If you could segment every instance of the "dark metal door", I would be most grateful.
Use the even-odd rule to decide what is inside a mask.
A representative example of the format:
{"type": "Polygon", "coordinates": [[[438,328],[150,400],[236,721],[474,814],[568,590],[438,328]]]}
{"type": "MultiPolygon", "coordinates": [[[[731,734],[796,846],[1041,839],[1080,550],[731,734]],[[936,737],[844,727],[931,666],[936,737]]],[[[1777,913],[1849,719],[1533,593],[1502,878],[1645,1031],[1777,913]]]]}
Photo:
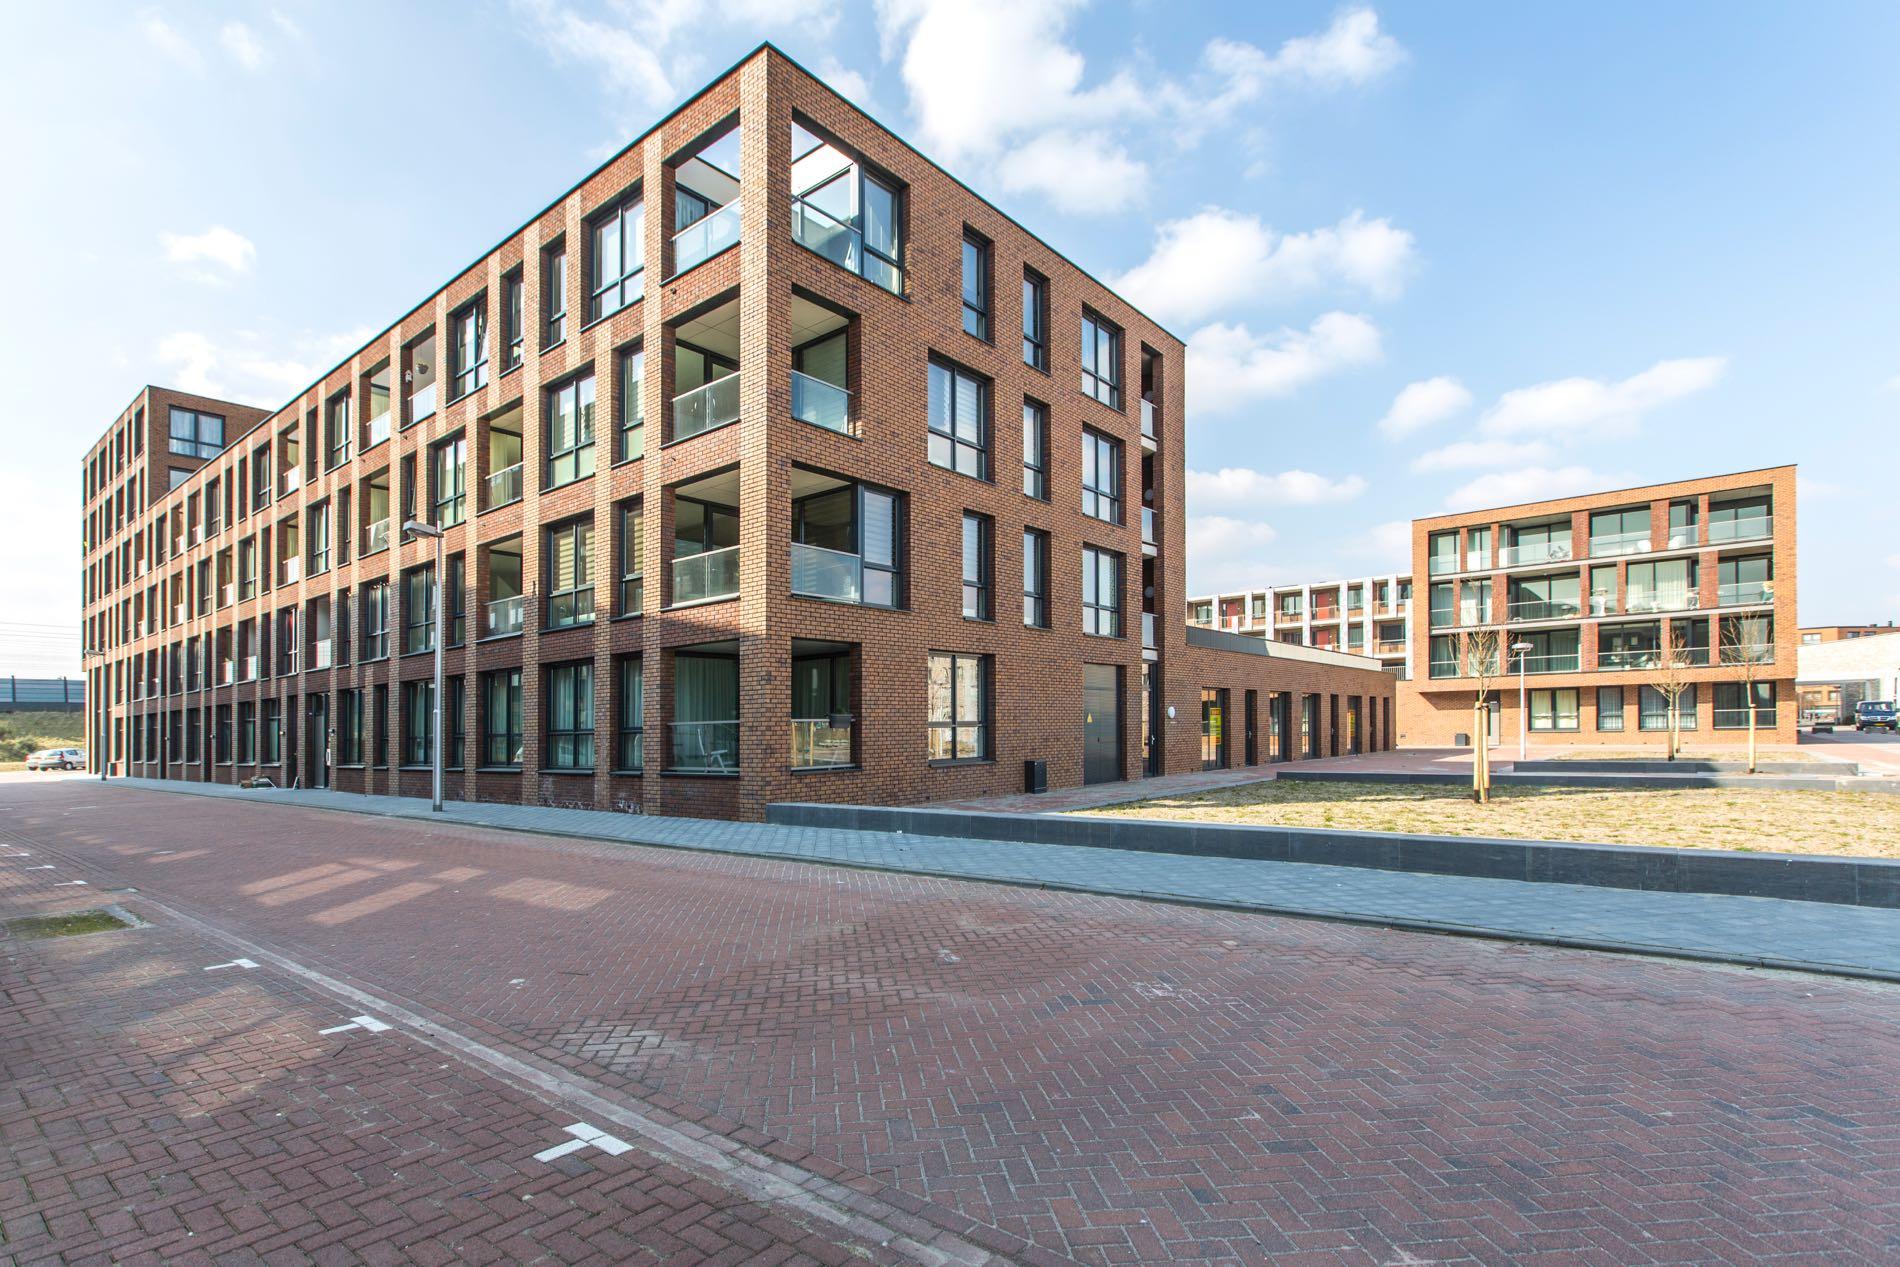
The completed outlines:
{"type": "Polygon", "coordinates": [[[327,694],[315,693],[308,697],[308,725],[306,729],[307,768],[308,772],[307,785],[312,788],[328,788],[330,769],[327,739],[329,732],[327,717],[327,694]]]}
{"type": "Polygon", "coordinates": [[[1114,781],[1121,779],[1120,679],[1116,666],[1084,664],[1084,784],[1114,781]]]}

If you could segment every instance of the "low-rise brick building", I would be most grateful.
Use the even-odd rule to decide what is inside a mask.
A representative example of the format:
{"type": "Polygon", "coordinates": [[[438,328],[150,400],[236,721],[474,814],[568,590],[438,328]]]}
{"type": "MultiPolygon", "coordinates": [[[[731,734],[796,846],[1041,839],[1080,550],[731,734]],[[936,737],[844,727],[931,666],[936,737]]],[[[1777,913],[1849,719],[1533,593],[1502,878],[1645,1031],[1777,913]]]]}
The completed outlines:
{"type": "Polygon", "coordinates": [[[1183,618],[1184,346],[1175,338],[768,45],[759,48],[285,406],[268,411],[146,390],[87,458],[86,616],[100,756],[143,776],[234,781],[261,772],[286,783],[423,795],[433,757],[432,648],[443,637],[449,797],[756,818],[775,799],[900,803],[1019,790],[1034,760],[1053,786],[1391,744],[1391,677],[1362,659],[1193,644],[1183,618]],[[135,492],[121,470],[126,444],[145,465],[135,492]],[[435,610],[437,548],[447,596],[435,610]]]}

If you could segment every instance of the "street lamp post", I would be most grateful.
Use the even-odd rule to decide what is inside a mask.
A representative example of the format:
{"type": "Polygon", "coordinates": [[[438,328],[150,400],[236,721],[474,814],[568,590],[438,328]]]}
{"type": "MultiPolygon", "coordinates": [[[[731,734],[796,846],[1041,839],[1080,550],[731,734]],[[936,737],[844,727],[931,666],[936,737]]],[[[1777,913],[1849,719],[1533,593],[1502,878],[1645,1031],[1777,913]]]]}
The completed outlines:
{"type": "Polygon", "coordinates": [[[93,745],[89,750],[89,757],[96,765],[102,782],[107,779],[106,762],[107,745],[106,736],[108,723],[106,714],[105,691],[100,683],[105,677],[106,658],[103,650],[85,646],[82,650],[82,662],[91,661],[98,667],[97,682],[89,680],[86,687],[89,692],[96,691],[98,698],[96,702],[88,700],[96,720],[93,745]]]}
{"type": "Polygon", "coordinates": [[[445,632],[443,625],[446,615],[443,599],[443,531],[439,527],[419,521],[408,521],[403,526],[404,536],[415,538],[432,538],[436,546],[433,574],[434,660],[431,749],[432,755],[432,811],[438,813],[443,811],[443,738],[444,650],[445,632]]]}
{"type": "Polygon", "coordinates": [[[1521,640],[1512,644],[1510,649],[1518,653],[1519,663],[1520,695],[1520,741],[1519,761],[1527,760],[1527,733],[1528,719],[1526,701],[1526,655],[1534,646],[1528,641],[1521,640]]]}

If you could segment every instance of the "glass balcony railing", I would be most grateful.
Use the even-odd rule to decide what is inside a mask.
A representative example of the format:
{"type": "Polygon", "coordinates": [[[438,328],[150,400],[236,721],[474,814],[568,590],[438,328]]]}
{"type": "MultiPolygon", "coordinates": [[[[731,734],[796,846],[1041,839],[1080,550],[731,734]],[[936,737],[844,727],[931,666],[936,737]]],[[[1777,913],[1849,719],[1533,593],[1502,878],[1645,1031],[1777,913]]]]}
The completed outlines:
{"type": "Polygon", "coordinates": [[[673,561],[673,605],[681,605],[736,596],[739,590],[739,547],[734,546],[678,558],[673,561]]]}
{"type": "Polygon", "coordinates": [[[1140,401],[1140,435],[1152,439],[1157,438],[1157,409],[1154,402],[1144,397],[1140,401]]]}
{"type": "Polygon", "coordinates": [[[673,438],[679,441],[737,420],[739,413],[739,375],[736,371],[673,398],[673,438]]]}
{"type": "Polygon", "coordinates": [[[1373,654],[1380,656],[1404,655],[1407,650],[1407,644],[1401,640],[1383,640],[1373,643],[1373,654]]]}
{"type": "MultiPolygon", "coordinates": [[[[1458,570],[1458,559],[1453,556],[1433,555],[1428,558],[1428,574],[1435,575],[1454,573],[1458,570]]],[[[1507,547],[1500,550],[1500,564],[1504,563],[1504,554],[1510,549],[1507,547]]]]}
{"type": "Polygon", "coordinates": [[[436,407],[436,385],[431,383],[410,394],[408,401],[408,423],[413,424],[434,415],[436,407]]]}
{"type": "Polygon", "coordinates": [[[1685,586],[1650,590],[1631,590],[1627,596],[1627,612],[1634,613],[1693,610],[1699,606],[1699,593],[1685,586]]]}
{"type": "Polygon", "coordinates": [[[1693,525],[1679,525],[1670,527],[1667,534],[1665,549],[1670,551],[1693,548],[1700,544],[1697,528],[1693,525]]]}
{"type": "Polygon", "coordinates": [[[1772,602],[1774,598],[1773,581],[1758,581],[1724,584],[1718,586],[1718,602],[1724,606],[1760,604],[1772,602]]]}
{"type": "Polygon", "coordinates": [[[1511,567],[1569,560],[1572,556],[1572,546],[1568,540],[1543,542],[1525,545],[1507,545],[1498,547],[1498,567],[1511,567]]]}
{"type": "Polygon", "coordinates": [[[511,466],[492,472],[487,477],[487,505],[490,509],[520,501],[523,496],[523,464],[517,463],[511,466]]]}
{"type": "Polygon", "coordinates": [[[333,640],[328,638],[314,640],[311,649],[310,663],[313,670],[327,669],[332,666],[334,653],[333,640]]]}
{"type": "Polygon", "coordinates": [[[842,714],[833,717],[806,719],[792,718],[792,735],[791,766],[797,769],[820,769],[845,767],[852,764],[852,727],[842,714]]]}
{"type": "Polygon", "coordinates": [[[254,654],[241,657],[238,662],[239,678],[244,681],[250,681],[256,679],[258,672],[258,657],[254,654]]]}
{"type": "Polygon", "coordinates": [[[385,411],[369,419],[367,423],[365,444],[366,448],[375,446],[388,440],[391,432],[391,421],[389,411],[385,411]]]}
{"type": "Polygon", "coordinates": [[[550,594],[548,601],[548,628],[555,629],[590,623],[595,619],[594,592],[592,585],[550,594]]]}
{"type": "Polygon", "coordinates": [[[489,601],[485,606],[484,631],[485,636],[499,636],[520,633],[523,627],[525,603],[523,595],[519,594],[489,601]]]}
{"type": "Polygon", "coordinates": [[[236,671],[235,664],[229,660],[221,660],[218,665],[217,678],[219,685],[231,685],[236,679],[236,671]]]}
{"type": "Polygon", "coordinates": [[[281,579],[280,583],[287,585],[299,581],[302,576],[302,563],[300,558],[294,557],[282,561],[280,575],[281,579]]]}
{"type": "Polygon", "coordinates": [[[681,274],[739,242],[741,235],[741,201],[736,198],[678,232],[673,239],[673,270],[675,275],[681,274]]]}
{"type": "Polygon", "coordinates": [[[1648,552],[1651,548],[1651,539],[1648,530],[1643,530],[1595,536],[1589,538],[1589,553],[1592,558],[1614,557],[1648,552]]]}
{"type": "Polygon", "coordinates": [[[1511,602],[1508,609],[1510,621],[1522,621],[1568,619],[1579,615],[1579,604],[1574,600],[1552,599],[1519,599],[1511,602]]]}
{"type": "MultiPolygon", "coordinates": [[[[1661,648],[1610,649],[1599,651],[1596,666],[1601,670],[1652,670],[1663,666],[1664,654],[1661,648]]],[[[1675,648],[1675,661],[1680,667],[1706,667],[1710,662],[1709,649],[1704,646],[1687,646],[1675,648]]]]}
{"type": "Polygon", "coordinates": [[[861,601],[862,585],[862,559],[857,555],[794,541],[791,547],[791,591],[796,594],[854,603],[861,601]]]}
{"type": "Polygon", "coordinates": [[[302,486],[302,467],[293,465],[287,468],[280,474],[281,495],[288,495],[302,486]]]}
{"type": "Polygon", "coordinates": [[[1155,613],[1145,612],[1141,616],[1141,645],[1146,650],[1153,650],[1157,648],[1156,635],[1157,637],[1156,618],[1155,613]]]}
{"type": "Polygon", "coordinates": [[[1711,520],[1708,526],[1709,544],[1764,538],[1771,535],[1772,515],[1756,515],[1742,518],[1711,520]]]}
{"type": "Polygon", "coordinates": [[[390,524],[388,518],[376,520],[368,524],[366,529],[364,550],[365,554],[375,553],[387,549],[389,544],[390,524]]]}
{"type": "Polygon", "coordinates": [[[850,426],[850,394],[845,388],[795,370],[791,374],[792,413],[795,418],[840,433],[848,433],[850,426]]]}
{"type": "Polygon", "coordinates": [[[1152,508],[1143,506],[1141,510],[1141,539],[1144,544],[1152,546],[1157,544],[1157,512],[1152,508]]]}
{"type": "Polygon", "coordinates": [[[1736,665],[1768,665],[1774,663],[1774,644],[1770,642],[1725,644],[1722,650],[1722,661],[1727,664],[1736,665]]]}
{"type": "Polygon", "coordinates": [[[738,771],[739,751],[739,722],[735,720],[703,720],[686,722],[674,722],[669,725],[669,768],[678,771],[705,773],[734,773],[738,771]]]}
{"type": "Polygon", "coordinates": [[[1580,653],[1575,651],[1539,654],[1527,654],[1522,657],[1524,672],[1531,674],[1565,672],[1574,672],[1580,669],[1580,653]]]}
{"type": "Polygon", "coordinates": [[[792,234],[795,241],[839,265],[896,294],[903,294],[903,277],[901,269],[877,253],[865,250],[860,230],[837,219],[802,199],[794,198],[792,205],[792,234]]]}

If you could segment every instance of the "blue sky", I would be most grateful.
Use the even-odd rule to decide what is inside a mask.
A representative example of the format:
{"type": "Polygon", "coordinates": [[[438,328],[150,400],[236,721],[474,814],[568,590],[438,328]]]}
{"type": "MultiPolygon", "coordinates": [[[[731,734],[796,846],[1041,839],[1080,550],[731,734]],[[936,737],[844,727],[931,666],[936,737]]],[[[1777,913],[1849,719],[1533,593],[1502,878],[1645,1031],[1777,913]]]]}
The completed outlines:
{"type": "Polygon", "coordinates": [[[79,456],[140,385],[151,380],[276,407],[762,38],[770,38],[1190,342],[1190,586],[1229,587],[1403,568],[1404,521],[1445,509],[1785,462],[1802,464],[1800,599],[1804,624],[1900,618],[1900,304],[1898,8],[1890,5],[1376,5],[930,0],[486,0],[436,7],[284,2],[30,7],[11,18],[0,220],[15,248],[0,478],[0,669],[54,667],[72,648],[32,638],[21,622],[71,623],[78,607],[79,456]]]}

